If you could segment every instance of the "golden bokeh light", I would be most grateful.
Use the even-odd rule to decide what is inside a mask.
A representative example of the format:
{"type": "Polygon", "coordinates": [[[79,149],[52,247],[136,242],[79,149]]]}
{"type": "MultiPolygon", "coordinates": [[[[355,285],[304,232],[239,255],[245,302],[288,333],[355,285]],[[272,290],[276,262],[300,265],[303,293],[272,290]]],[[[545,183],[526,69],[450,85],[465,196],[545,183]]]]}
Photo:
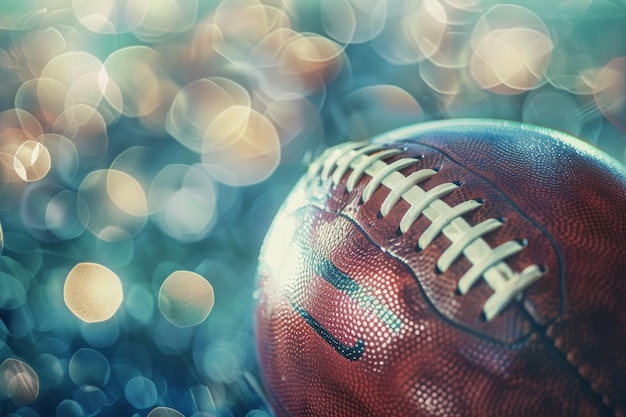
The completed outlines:
{"type": "Polygon", "coordinates": [[[159,291],[159,299],[158,303],[159,309],[165,318],[178,327],[189,327],[197,325],[201,323],[207,318],[213,307],[214,303],[214,293],[212,285],[202,276],[192,271],[183,271],[179,270],[170,274],[162,284],[159,291]]]}
{"type": "Polygon", "coordinates": [[[101,160],[109,144],[106,122],[100,113],[92,107],[85,104],[78,104],[65,109],[56,120],[53,126],[54,133],[60,134],[72,141],[75,146],[82,163],[90,165],[94,164],[101,160]]]}
{"type": "Polygon", "coordinates": [[[626,98],[624,94],[626,90],[626,57],[616,57],[609,62],[598,72],[593,84],[593,95],[597,106],[602,112],[611,122],[622,130],[626,132],[626,98]]]}
{"type": "Polygon", "coordinates": [[[94,323],[108,320],[116,313],[123,300],[123,293],[121,281],[117,275],[105,266],[96,263],[87,262],[77,264],[68,274],[65,280],[63,292],[65,304],[76,317],[87,323],[94,323]]]}
{"type": "Polygon", "coordinates": [[[105,70],[108,75],[117,85],[121,93],[123,103],[122,114],[129,117],[138,117],[147,115],[158,109],[166,97],[162,86],[164,74],[162,66],[163,58],[157,51],[147,46],[131,46],[117,50],[109,55],[104,64],[105,70]]]}
{"type": "Polygon", "coordinates": [[[14,167],[17,174],[26,182],[31,182],[40,180],[46,176],[50,169],[51,165],[51,159],[48,149],[42,143],[28,140],[22,143],[18,148],[14,157],[14,167]]]}
{"type": "Polygon", "coordinates": [[[39,120],[27,111],[18,108],[14,108],[3,111],[0,115],[0,150],[9,145],[15,145],[19,146],[24,140],[34,140],[43,134],[43,130],[39,120]]]}
{"type": "Polygon", "coordinates": [[[72,9],[74,14],[81,24],[89,30],[97,33],[108,34],[118,34],[130,31],[138,27],[144,20],[148,12],[149,0],[130,0],[126,1],[118,0],[95,2],[88,0],[72,0],[72,9]]]}
{"type": "Polygon", "coordinates": [[[210,23],[216,26],[219,31],[210,30],[216,36],[218,32],[222,41],[213,44],[220,55],[230,62],[245,62],[249,60],[252,52],[263,38],[274,31],[291,27],[291,20],[285,12],[277,8],[268,6],[257,0],[245,1],[222,1],[210,18],[210,23]]]}
{"type": "Polygon", "coordinates": [[[166,166],[156,175],[150,188],[149,201],[149,210],[151,214],[151,219],[165,234],[183,242],[194,242],[205,238],[213,226],[215,221],[216,195],[213,181],[207,172],[199,166],[190,166],[179,164],[166,166]]]}
{"type": "Polygon", "coordinates": [[[22,84],[16,92],[15,101],[17,107],[33,114],[41,124],[43,128],[49,129],[65,109],[65,103],[68,87],[57,80],[49,78],[35,78],[27,81],[22,84]]]}
{"type": "Polygon", "coordinates": [[[31,403],[36,400],[39,394],[39,378],[37,374],[30,365],[16,358],[7,358],[0,366],[0,398],[11,400],[14,404],[22,406],[31,403]]]}
{"type": "Polygon", "coordinates": [[[91,53],[79,51],[72,51],[63,53],[52,58],[43,69],[40,75],[41,78],[56,80],[62,84],[65,88],[69,88],[76,80],[85,75],[93,73],[98,74],[104,64],[91,53]]]}
{"type": "Polygon", "coordinates": [[[139,39],[146,42],[156,42],[169,37],[174,33],[184,32],[191,28],[197,19],[198,7],[198,0],[150,0],[143,3],[148,7],[140,10],[141,23],[132,29],[132,33],[139,39]]]}
{"type": "Polygon", "coordinates": [[[280,142],[277,131],[271,122],[259,112],[242,106],[231,106],[219,115],[212,123],[209,131],[223,133],[217,136],[213,135],[213,141],[205,141],[206,145],[202,154],[202,160],[207,166],[211,175],[221,182],[234,186],[249,185],[262,181],[274,172],[280,161],[280,142]]]}
{"type": "Polygon", "coordinates": [[[448,19],[446,10],[441,2],[434,0],[426,0],[420,5],[418,10],[403,20],[403,27],[411,40],[418,48],[425,58],[429,58],[438,53],[445,36],[448,31],[448,19]]]}
{"type": "Polygon", "coordinates": [[[137,217],[142,217],[148,215],[147,200],[144,190],[138,181],[130,175],[121,171],[110,169],[107,173],[106,185],[108,194],[111,200],[123,211],[137,217]]]}
{"type": "Polygon", "coordinates": [[[322,90],[335,79],[342,67],[342,56],[343,48],[333,41],[322,36],[311,34],[304,35],[298,34],[289,39],[281,50],[278,59],[280,65],[276,74],[282,81],[277,78],[273,81],[277,84],[284,84],[282,91],[305,95],[322,90]]]}
{"type": "Polygon", "coordinates": [[[231,80],[221,77],[199,79],[183,87],[176,96],[168,113],[165,126],[168,133],[186,147],[195,152],[200,153],[205,145],[203,143],[207,135],[219,138],[224,134],[215,134],[209,128],[216,117],[229,107],[234,106],[250,107],[251,101],[249,93],[239,84],[231,80]]]}
{"type": "Polygon", "coordinates": [[[145,225],[147,218],[146,214],[145,195],[142,188],[133,177],[123,172],[114,170],[94,170],[87,175],[82,182],[78,191],[78,195],[86,204],[88,211],[88,222],[85,226],[95,235],[102,239],[109,241],[123,240],[138,233],[145,225]],[[118,190],[112,190],[111,183],[117,184],[122,187],[118,190]],[[110,171],[115,171],[112,175],[110,171]]]}
{"type": "Polygon", "coordinates": [[[66,109],[79,104],[84,104],[96,110],[104,119],[107,125],[111,125],[119,120],[123,106],[123,101],[120,89],[117,85],[108,75],[103,67],[98,73],[92,72],[77,78],[67,90],[64,108],[66,109]]]}
{"type": "Polygon", "coordinates": [[[320,8],[323,28],[328,35],[334,39],[344,44],[352,43],[357,44],[366,42],[374,38],[382,31],[386,21],[388,4],[388,0],[322,0],[320,8]]]}
{"type": "Polygon", "coordinates": [[[271,100],[266,106],[263,114],[274,126],[278,134],[281,145],[281,163],[297,163],[303,160],[306,150],[314,148],[321,143],[324,133],[323,123],[315,106],[303,96],[295,94],[285,93],[271,100]]]}
{"type": "Polygon", "coordinates": [[[47,27],[39,27],[27,32],[21,39],[19,45],[19,54],[23,56],[33,77],[38,76],[41,72],[46,63],[56,56],[61,54],[68,45],[65,38],[58,28],[49,26],[47,27]]]}
{"type": "Polygon", "coordinates": [[[540,17],[529,9],[516,5],[499,4],[492,7],[484,13],[476,23],[471,34],[471,43],[473,51],[470,62],[470,73],[477,83],[484,89],[490,90],[500,94],[518,94],[538,87],[545,82],[544,75],[548,67],[554,46],[549,31],[540,17]]]}
{"type": "Polygon", "coordinates": [[[520,28],[512,29],[497,29],[489,32],[476,44],[470,65],[471,74],[474,78],[483,88],[492,90],[502,94],[515,94],[536,88],[543,82],[543,75],[549,63],[552,43],[549,37],[544,34],[533,29],[520,28]]]}

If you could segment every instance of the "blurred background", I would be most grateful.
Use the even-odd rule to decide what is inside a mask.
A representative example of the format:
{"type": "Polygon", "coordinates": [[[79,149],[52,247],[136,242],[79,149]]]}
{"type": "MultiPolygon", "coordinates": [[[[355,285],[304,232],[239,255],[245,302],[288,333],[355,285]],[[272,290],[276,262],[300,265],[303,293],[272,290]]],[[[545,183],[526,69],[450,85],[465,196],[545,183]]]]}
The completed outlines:
{"type": "Polygon", "coordinates": [[[0,11],[0,415],[28,417],[144,416],[159,417],[267,417],[254,350],[254,288],[256,261],[263,236],[284,197],[311,159],[326,147],[344,141],[364,139],[393,128],[421,121],[462,117],[488,117],[522,121],[562,130],[589,142],[621,162],[626,162],[626,0],[523,1],[506,3],[488,0],[207,0],[3,0],[0,11]]]}

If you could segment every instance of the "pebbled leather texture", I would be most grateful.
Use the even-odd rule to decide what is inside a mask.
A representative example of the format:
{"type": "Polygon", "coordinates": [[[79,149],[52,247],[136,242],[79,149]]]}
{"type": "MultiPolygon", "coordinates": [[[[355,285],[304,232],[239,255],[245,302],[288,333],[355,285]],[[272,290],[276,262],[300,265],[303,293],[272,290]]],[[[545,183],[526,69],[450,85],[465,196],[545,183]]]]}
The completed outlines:
{"type": "Polygon", "coordinates": [[[337,186],[317,178],[300,180],[273,223],[260,255],[257,315],[257,349],[268,395],[277,416],[444,416],[449,417],[626,416],[626,175],[617,165],[567,136],[536,127],[506,122],[461,120],[425,124],[398,130],[374,139],[386,147],[402,149],[402,153],[384,160],[389,163],[404,157],[421,157],[418,162],[400,171],[405,175],[423,168],[440,168],[438,173],[419,185],[426,191],[442,183],[460,181],[462,185],[441,200],[452,206],[471,199],[482,199],[482,206],[462,217],[472,226],[488,218],[507,218],[503,226],[482,237],[492,248],[510,240],[526,240],[526,248],[505,261],[516,272],[536,263],[546,272],[492,320],[483,320],[480,312],[493,290],[481,279],[463,296],[455,291],[460,278],[473,264],[461,255],[446,272],[437,271],[435,264],[450,242],[442,233],[427,247],[419,251],[416,242],[431,222],[422,214],[404,235],[395,233],[410,204],[401,199],[382,219],[378,213],[389,189],[381,185],[367,202],[360,201],[363,190],[371,178],[365,174],[350,193],[344,187],[349,170],[337,186]]]}

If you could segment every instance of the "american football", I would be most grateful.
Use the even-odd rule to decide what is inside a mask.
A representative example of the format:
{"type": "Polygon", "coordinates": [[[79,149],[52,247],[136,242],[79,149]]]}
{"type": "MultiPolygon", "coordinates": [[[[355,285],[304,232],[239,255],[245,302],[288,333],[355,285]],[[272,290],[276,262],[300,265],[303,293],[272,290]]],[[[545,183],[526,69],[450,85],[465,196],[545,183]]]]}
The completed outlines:
{"type": "Polygon", "coordinates": [[[257,348],[267,396],[277,416],[370,416],[521,417],[626,416],[626,175],[620,165],[587,144],[564,133],[522,123],[477,119],[460,119],[414,125],[382,134],[366,142],[349,142],[327,149],[310,165],[281,208],[270,229],[260,254],[256,320],[257,348]]]}

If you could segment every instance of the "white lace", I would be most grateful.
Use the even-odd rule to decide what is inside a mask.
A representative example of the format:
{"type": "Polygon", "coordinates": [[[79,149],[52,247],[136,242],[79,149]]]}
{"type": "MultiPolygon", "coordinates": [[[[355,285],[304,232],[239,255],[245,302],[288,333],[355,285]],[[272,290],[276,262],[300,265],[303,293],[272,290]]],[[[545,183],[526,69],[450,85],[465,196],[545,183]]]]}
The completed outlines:
{"type": "Polygon", "coordinates": [[[486,320],[494,319],[514,298],[520,299],[522,291],[541,277],[546,272],[536,265],[532,265],[519,272],[513,271],[504,260],[523,249],[526,245],[517,241],[508,241],[494,248],[490,247],[482,237],[502,226],[504,222],[496,219],[488,219],[474,226],[467,223],[461,216],[478,208],[483,203],[471,199],[452,207],[440,199],[460,186],[454,183],[444,183],[427,190],[420,188],[418,184],[435,175],[437,171],[430,169],[420,169],[405,177],[400,171],[417,162],[416,158],[402,158],[389,164],[383,159],[402,153],[402,149],[393,148],[385,149],[383,145],[351,142],[328,149],[309,167],[307,178],[311,180],[319,176],[324,181],[330,179],[335,187],[350,169],[353,169],[346,181],[346,192],[351,192],[362,177],[367,174],[371,179],[362,192],[361,200],[366,203],[382,184],[390,190],[380,209],[380,216],[386,216],[401,198],[411,205],[400,221],[399,232],[405,234],[422,214],[432,222],[419,237],[418,248],[425,249],[441,233],[451,241],[450,246],[442,253],[437,262],[438,271],[444,273],[462,253],[473,264],[458,281],[458,292],[465,295],[481,277],[494,291],[482,308],[486,320]]]}

